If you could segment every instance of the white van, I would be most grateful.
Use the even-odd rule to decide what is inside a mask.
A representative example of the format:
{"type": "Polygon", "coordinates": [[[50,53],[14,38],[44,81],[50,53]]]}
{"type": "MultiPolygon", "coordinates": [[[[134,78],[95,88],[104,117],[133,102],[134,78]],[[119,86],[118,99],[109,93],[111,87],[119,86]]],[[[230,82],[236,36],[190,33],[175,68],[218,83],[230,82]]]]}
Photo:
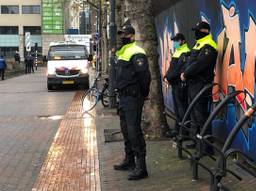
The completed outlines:
{"type": "Polygon", "coordinates": [[[70,42],[64,41],[66,42],[55,42],[50,44],[48,55],[47,72],[47,84],[48,90],[52,90],[53,86],[64,85],[75,85],[82,86],[88,89],[89,85],[89,65],[88,61],[92,61],[92,56],[88,54],[85,44],[80,44],[76,42],[70,42]]]}

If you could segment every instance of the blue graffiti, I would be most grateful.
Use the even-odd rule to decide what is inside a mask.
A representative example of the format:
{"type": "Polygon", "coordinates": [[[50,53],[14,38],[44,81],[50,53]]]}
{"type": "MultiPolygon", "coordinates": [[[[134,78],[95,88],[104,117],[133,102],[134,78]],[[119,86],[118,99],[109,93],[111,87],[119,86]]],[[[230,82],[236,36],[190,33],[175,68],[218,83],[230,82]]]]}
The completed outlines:
{"type": "MultiPolygon", "coordinates": [[[[246,60],[246,50],[245,37],[246,33],[249,29],[250,25],[250,19],[251,17],[256,24],[256,5],[255,0],[212,0],[210,7],[209,4],[206,0],[199,0],[194,3],[194,8],[193,13],[187,13],[189,18],[184,18],[179,14],[183,14],[183,11],[179,12],[176,7],[171,7],[163,12],[157,16],[155,21],[159,40],[161,39],[163,41],[165,37],[165,30],[167,30],[170,34],[174,34],[174,23],[177,23],[178,27],[182,29],[187,37],[192,37],[190,29],[191,25],[197,23],[198,19],[204,18],[206,20],[211,24],[212,28],[212,33],[215,40],[216,40],[225,27],[224,19],[222,14],[221,5],[228,9],[233,6],[236,9],[234,14],[239,16],[239,25],[241,37],[240,48],[240,57],[241,69],[243,73],[246,60]],[[191,21],[187,21],[190,17],[193,18],[191,21]]],[[[256,128],[255,115],[254,118],[254,123],[249,124],[251,128],[246,128],[247,132],[245,130],[241,130],[238,134],[234,142],[233,146],[242,150],[256,159],[256,128]]],[[[227,107],[225,117],[224,115],[224,120],[219,119],[214,121],[212,126],[215,126],[214,131],[217,135],[219,135],[224,139],[229,133],[237,122],[237,118],[238,108],[231,105],[227,107]]],[[[167,108],[172,108],[171,93],[171,88],[169,88],[168,91],[164,90],[164,94],[165,102],[167,108]]],[[[162,71],[163,63],[162,62],[163,58],[160,56],[159,61],[160,70],[162,71]]],[[[191,47],[194,41],[192,38],[187,38],[191,47]]],[[[158,51],[160,55],[162,50],[159,47],[158,51]]],[[[185,1],[181,1],[185,6],[186,2],[185,1]]],[[[255,89],[254,98],[256,94],[256,87],[255,89]]],[[[162,89],[166,88],[165,84],[162,89]]],[[[256,38],[251,41],[255,41],[256,38]]]]}

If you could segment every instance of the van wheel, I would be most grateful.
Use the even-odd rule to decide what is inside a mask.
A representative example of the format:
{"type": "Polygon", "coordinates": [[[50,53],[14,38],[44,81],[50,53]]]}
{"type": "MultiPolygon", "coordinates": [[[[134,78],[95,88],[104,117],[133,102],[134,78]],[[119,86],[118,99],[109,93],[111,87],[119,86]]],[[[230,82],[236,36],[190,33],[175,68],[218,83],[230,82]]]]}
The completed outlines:
{"type": "Polygon", "coordinates": [[[53,86],[49,84],[47,84],[47,87],[49,91],[52,90],[53,90],[53,86]]]}
{"type": "Polygon", "coordinates": [[[87,91],[89,88],[89,82],[85,84],[84,87],[87,91]]]}

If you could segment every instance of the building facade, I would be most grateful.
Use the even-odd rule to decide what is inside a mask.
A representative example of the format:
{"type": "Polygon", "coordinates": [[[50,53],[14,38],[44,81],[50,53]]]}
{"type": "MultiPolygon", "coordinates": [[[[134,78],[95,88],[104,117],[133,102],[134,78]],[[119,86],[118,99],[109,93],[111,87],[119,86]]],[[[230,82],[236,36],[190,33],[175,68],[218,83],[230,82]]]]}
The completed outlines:
{"type": "Polygon", "coordinates": [[[95,22],[95,11],[91,11],[88,5],[84,4],[84,7],[80,1],[68,0],[0,0],[0,54],[1,54],[8,58],[13,58],[16,51],[19,51],[22,60],[26,54],[25,41],[25,33],[30,31],[31,37],[31,51],[34,51],[35,44],[37,43],[38,47],[38,57],[47,55],[50,42],[57,41],[64,41],[64,35],[68,33],[68,31],[75,29],[83,32],[83,34],[93,31],[96,24],[89,21],[89,15],[92,14],[95,22]],[[85,22],[81,22],[81,13],[84,9],[85,22]]]}
{"type": "Polygon", "coordinates": [[[0,53],[6,57],[14,57],[15,51],[19,51],[22,59],[26,53],[25,46],[25,33],[30,31],[31,37],[31,42],[32,48],[37,42],[38,46],[38,51],[41,52],[42,48],[41,23],[41,0],[21,0],[17,1],[11,0],[1,0],[0,3],[0,53]]]}
{"type": "Polygon", "coordinates": [[[42,49],[42,53],[43,55],[47,55],[48,50],[50,42],[57,41],[62,41],[64,40],[65,26],[65,22],[64,10],[68,12],[66,13],[65,11],[65,14],[69,15],[69,13],[68,9],[65,9],[65,6],[69,6],[70,1],[64,0],[41,0],[41,7],[42,35],[42,43],[43,41],[42,49]]]}

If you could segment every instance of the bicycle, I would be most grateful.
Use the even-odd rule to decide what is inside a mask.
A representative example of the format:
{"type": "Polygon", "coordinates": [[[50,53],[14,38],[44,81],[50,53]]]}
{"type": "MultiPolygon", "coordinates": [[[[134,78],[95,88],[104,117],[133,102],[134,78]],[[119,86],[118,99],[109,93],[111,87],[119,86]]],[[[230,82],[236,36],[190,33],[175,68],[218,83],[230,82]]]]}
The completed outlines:
{"type": "Polygon", "coordinates": [[[97,72],[96,76],[92,85],[85,93],[82,99],[82,103],[83,109],[85,112],[91,111],[97,104],[100,100],[104,107],[108,107],[109,105],[109,98],[110,96],[108,88],[109,86],[109,79],[107,78],[105,78],[105,82],[103,85],[103,86],[102,90],[99,90],[98,85],[98,81],[100,81],[100,72],[97,72]]]}

